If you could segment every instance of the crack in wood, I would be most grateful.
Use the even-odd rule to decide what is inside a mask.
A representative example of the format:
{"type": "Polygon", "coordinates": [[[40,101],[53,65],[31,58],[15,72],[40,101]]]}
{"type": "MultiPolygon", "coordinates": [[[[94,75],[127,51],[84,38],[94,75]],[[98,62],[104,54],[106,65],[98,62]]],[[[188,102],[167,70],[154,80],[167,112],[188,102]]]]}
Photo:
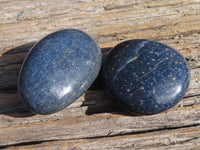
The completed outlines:
{"type": "Polygon", "coordinates": [[[193,124],[181,126],[172,127],[168,126],[170,127],[165,126],[164,128],[155,129],[151,129],[142,131],[137,131],[125,133],[116,134],[112,135],[100,136],[87,137],[83,138],[75,138],[72,140],[77,139],[93,139],[106,138],[120,136],[130,135],[137,134],[141,134],[154,132],[168,130],[182,129],[184,128],[195,127],[200,126],[200,123],[195,123],[197,124],[193,124]]]}
{"type": "Polygon", "coordinates": [[[0,149],[6,149],[13,146],[20,146],[31,145],[35,145],[40,144],[45,142],[49,142],[58,141],[60,140],[44,140],[42,141],[36,141],[24,142],[13,144],[2,146],[0,144],[0,149]]]}
{"type": "Polygon", "coordinates": [[[189,98],[193,97],[200,96],[200,94],[196,94],[192,95],[184,96],[184,98],[189,98]]]}
{"type": "Polygon", "coordinates": [[[187,143],[187,142],[195,140],[200,139],[200,137],[195,137],[182,141],[174,143],[176,144],[180,144],[187,143]]]}
{"type": "MultiPolygon", "coordinates": [[[[200,127],[200,123],[195,123],[197,124],[183,125],[185,126],[168,127],[156,129],[152,129],[143,131],[137,131],[125,133],[123,133],[112,135],[108,134],[104,136],[95,136],[89,137],[77,138],[61,139],[44,140],[39,141],[35,141],[23,142],[14,144],[6,145],[0,145],[0,149],[4,149],[8,148],[12,146],[16,146],[33,145],[40,144],[46,142],[62,141],[69,140],[76,140],[93,139],[98,139],[114,137],[119,137],[123,136],[132,135],[142,134],[155,132],[171,130],[182,129],[187,128],[185,129],[192,127],[200,127]]],[[[196,137],[182,141],[179,142],[181,144],[186,143],[184,142],[188,142],[192,140],[199,139],[200,137],[196,137]]],[[[110,129],[109,133],[113,132],[110,129]]],[[[173,143],[175,144],[178,144],[178,141],[177,143],[173,143]]]]}

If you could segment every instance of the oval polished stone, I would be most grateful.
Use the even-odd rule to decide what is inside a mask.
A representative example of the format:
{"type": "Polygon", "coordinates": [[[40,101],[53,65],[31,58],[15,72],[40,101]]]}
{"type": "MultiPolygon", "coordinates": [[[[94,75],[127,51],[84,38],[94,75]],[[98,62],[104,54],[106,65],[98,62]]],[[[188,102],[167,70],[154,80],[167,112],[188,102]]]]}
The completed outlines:
{"type": "Polygon", "coordinates": [[[50,114],[58,111],[64,108],[73,102],[81,96],[90,86],[97,76],[100,69],[101,63],[101,52],[99,47],[91,37],[87,34],[79,30],[73,29],[64,29],[50,34],[39,41],[30,51],[24,62],[20,72],[18,87],[19,93],[25,105],[33,112],[39,114],[50,114]]]}
{"type": "Polygon", "coordinates": [[[167,110],[172,107],[180,101],[183,97],[187,89],[189,84],[190,76],[189,69],[186,61],[180,53],[173,49],[163,44],[154,41],[146,40],[130,40],[117,45],[111,50],[109,52],[103,63],[103,76],[105,87],[109,95],[111,95],[114,102],[131,113],[136,114],[149,115],[159,113],[167,110]]]}

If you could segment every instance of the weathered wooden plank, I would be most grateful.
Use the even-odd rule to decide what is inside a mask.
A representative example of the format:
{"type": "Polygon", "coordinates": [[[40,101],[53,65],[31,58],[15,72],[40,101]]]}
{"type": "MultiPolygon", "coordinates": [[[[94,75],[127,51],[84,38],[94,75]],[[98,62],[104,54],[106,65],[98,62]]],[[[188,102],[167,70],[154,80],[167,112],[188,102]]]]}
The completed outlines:
{"type": "Polygon", "coordinates": [[[113,112],[102,112],[87,116],[85,113],[91,107],[69,108],[57,113],[47,116],[42,116],[38,115],[26,118],[14,118],[10,116],[5,115],[1,116],[1,128],[0,132],[1,138],[0,145],[6,145],[27,142],[36,141],[51,140],[72,139],[83,138],[87,138],[111,135],[116,135],[133,133],[155,130],[175,128],[196,125],[200,125],[199,116],[200,118],[200,104],[190,106],[174,108],[166,112],[160,114],[149,116],[140,116],[138,117],[127,114],[117,109],[113,112]]]}
{"type": "Polygon", "coordinates": [[[68,3],[64,1],[60,2],[54,1],[46,1],[44,2],[35,0],[33,1],[14,1],[8,0],[1,3],[1,8],[0,13],[5,15],[0,16],[0,36],[1,54],[13,47],[31,42],[36,41],[47,34],[53,31],[64,28],[76,28],[84,30],[93,36],[102,47],[112,47],[120,41],[122,40],[134,38],[148,38],[157,40],[170,39],[185,35],[199,34],[200,30],[199,22],[200,4],[198,0],[187,1],[183,0],[169,1],[165,0],[161,1],[158,0],[152,1],[145,0],[141,1],[122,0],[112,1],[108,0],[102,1],[80,1],[79,3],[76,1],[68,3]]]}
{"type": "Polygon", "coordinates": [[[177,0],[171,1],[165,0],[161,1],[157,0],[152,1],[146,0],[94,0],[61,1],[55,0],[44,1],[34,0],[19,1],[3,0],[0,3],[0,23],[0,126],[0,148],[17,149],[59,149],[165,149],[199,149],[200,113],[200,6],[200,0],[177,0]],[[17,79],[20,67],[23,60],[28,51],[34,43],[47,34],[60,29],[73,27],[85,31],[93,36],[100,45],[105,54],[107,50],[122,41],[136,38],[151,39],[159,41],[176,49],[187,59],[191,70],[191,82],[187,93],[182,101],[173,108],[166,112],[150,116],[133,116],[123,111],[113,104],[105,93],[102,88],[101,81],[96,81],[93,87],[74,103],[65,109],[57,113],[48,116],[34,115],[25,109],[22,105],[17,94],[17,79]]]}
{"type": "Polygon", "coordinates": [[[171,149],[192,149],[197,150],[200,146],[200,126],[195,126],[197,127],[179,128],[180,129],[167,130],[157,131],[145,133],[139,133],[131,135],[115,136],[109,136],[101,138],[81,139],[71,140],[49,141],[45,141],[37,144],[37,145],[33,143],[27,146],[13,146],[8,149],[18,149],[16,148],[25,149],[49,149],[49,146],[51,146],[51,149],[77,149],[86,150],[107,149],[115,149],[113,150],[122,149],[131,149],[129,150],[135,149],[150,150],[171,149]],[[166,149],[166,145],[168,146],[166,149]]]}

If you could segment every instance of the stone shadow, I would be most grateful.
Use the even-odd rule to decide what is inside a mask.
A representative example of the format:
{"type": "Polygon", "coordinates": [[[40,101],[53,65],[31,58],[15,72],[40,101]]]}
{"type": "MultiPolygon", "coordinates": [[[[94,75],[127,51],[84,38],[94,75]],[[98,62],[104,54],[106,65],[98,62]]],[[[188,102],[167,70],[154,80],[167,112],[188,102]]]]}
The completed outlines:
{"type": "Polygon", "coordinates": [[[24,59],[30,48],[36,43],[34,42],[31,43],[25,44],[11,49],[5,53],[0,57],[0,114],[2,114],[14,117],[29,117],[35,115],[29,111],[22,103],[17,93],[17,84],[19,71],[24,59]]]}

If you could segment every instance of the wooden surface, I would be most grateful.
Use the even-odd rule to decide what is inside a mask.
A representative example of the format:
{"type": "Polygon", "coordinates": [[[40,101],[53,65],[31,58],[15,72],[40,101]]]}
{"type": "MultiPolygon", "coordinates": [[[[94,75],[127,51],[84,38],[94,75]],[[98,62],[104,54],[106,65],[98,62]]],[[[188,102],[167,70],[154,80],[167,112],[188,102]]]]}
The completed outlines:
{"type": "Polygon", "coordinates": [[[86,150],[91,149],[158,149],[189,149],[196,150],[200,149],[200,0],[194,0],[102,0],[22,0],[1,0],[0,3],[0,101],[0,149],[58,149],[77,150],[82,149],[86,150]],[[168,45],[178,50],[188,60],[191,70],[191,82],[187,93],[182,101],[175,107],[166,112],[150,116],[133,116],[120,109],[112,103],[104,92],[100,81],[97,80],[94,84],[81,98],[65,109],[57,113],[45,116],[32,114],[23,107],[17,95],[17,77],[22,62],[30,47],[37,41],[46,35],[54,31],[65,28],[75,28],[80,29],[88,33],[98,42],[104,53],[120,42],[125,40],[138,38],[155,40],[168,45]]]}

